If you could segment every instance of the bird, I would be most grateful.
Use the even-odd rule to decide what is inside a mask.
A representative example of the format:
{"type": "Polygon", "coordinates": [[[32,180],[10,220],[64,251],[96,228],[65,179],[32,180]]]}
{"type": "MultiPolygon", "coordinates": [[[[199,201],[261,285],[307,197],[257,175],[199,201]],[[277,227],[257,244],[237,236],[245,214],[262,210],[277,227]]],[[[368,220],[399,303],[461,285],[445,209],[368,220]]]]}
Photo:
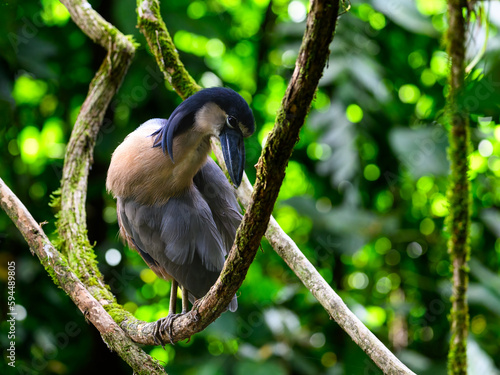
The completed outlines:
{"type": "MultiPolygon", "coordinates": [[[[157,322],[154,331],[155,342],[162,344],[161,333],[169,328],[170,338],[173,319],[188,311],[188,300],[193,304],[205,295],[218,278],[242,218],[234,187],[240,186],[245,164],[245,152],[244,139],[251,136],[255,129],[255,120],[251,109],[243,97],[232,89],[221,87],[201,89],[177,106],[168,119],[154,118],[145,122],[127,136],[112,154],[106,180],[106,188],[116,198],[118,223],[120,235],[129,247],[137,251],[152,271],[160,278],[172,281],[168,315],[157,322]],[[223,172],[210,156],[212,136],[220,140],[223,156],[233,187],[223,172]],[[176,314],[177,284],[182,288],[182,313],[176,314]]],[[[233,312],[237,310],[237,299],[235,295],[227,308],[233,312]]]]}

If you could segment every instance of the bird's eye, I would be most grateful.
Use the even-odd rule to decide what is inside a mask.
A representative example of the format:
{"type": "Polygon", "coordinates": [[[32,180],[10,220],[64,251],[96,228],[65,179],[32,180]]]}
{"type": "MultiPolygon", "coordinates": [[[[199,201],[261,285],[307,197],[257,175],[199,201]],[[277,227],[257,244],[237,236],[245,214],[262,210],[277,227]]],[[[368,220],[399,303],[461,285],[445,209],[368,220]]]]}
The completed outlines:
{"type": "Polygon", "coordinates": [[[238,126],[238,122],[237,119],[232,116],[227,116],[226,119],[226,124],[232,129],[236,128],[238,126]]]}

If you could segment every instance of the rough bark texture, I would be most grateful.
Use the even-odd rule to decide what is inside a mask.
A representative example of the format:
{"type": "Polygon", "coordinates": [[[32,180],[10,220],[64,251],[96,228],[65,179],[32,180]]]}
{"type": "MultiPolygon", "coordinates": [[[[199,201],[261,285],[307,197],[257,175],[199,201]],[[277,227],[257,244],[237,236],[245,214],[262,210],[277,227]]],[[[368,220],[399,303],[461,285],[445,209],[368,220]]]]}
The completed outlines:
{"type": "MultiPolygon", "coordinates": [[[[293,241],[281,228],[272,215],[265,235],[274,249],[286,262],[308,289],[312,292],[328,313],[372,359],[386,374],[414,374],[403,365],[363,324],[348,308],[335,292],[303,254],[293,241]]],[[[177,74],[177,79],[169,78],[169,81],[182,98],[189,96],[200,87],[192,84],[193,80],[182,64],[169,66],[165,61],[175,64],[175,60],[164,55],[175,49],[174,44],[168,45],[172,39],[157,40],[159,34],[154,30],[162,30],[160,35],[169,35],[161,18],[157,0],[145,1],[138,0],[138,6],[143,8],[142,14],[149,14],[147,23],[141,20],[138,21],[141,31],[145,35],[159,65],[165,64],[165,72],[182,70],[182,74],[177,74]],[[185,81],[179,77],[190,77],[185,81]],[[157,46],[166,44],[163,48],[157,48],[157,46]],[[188,86],[189,91],[182,91],[188,86]]],[[[140,342],[145,339],[150,340],[148,336],[152,326],[148,324],[124,320],[123,327],[128,327],[127,332],[140,342]]],[[[245,208],[250,205],[253,189],[245,173],[242,182],[237,191],[238,198],[245,208]]],[[[219,142],[212,138],[213,148],[221,167],[226,169],[219,142]]],[[[141,17],[141,12],[139,12],[139,20],[141,17]]]]}
{"type": "Polygon", "coordinates": [[[220,277],[196,309],[201,316],[200,322],[211,323],[228,304],[240,286],[259,247],[261,239],[265,232],[285,174],[285,170],[293,149],[299,138],[299,131],[303,125],[320,78],[329,55],[329,46],[333,38],[339,7],[338,1],[312,0],[306,29],[293,75],[287,89],[277,116],[274,129],[270,134],[257,165],[257,178],[251,200],[237,233],[236,238],[220,277]]]}
{"type": "Polygon", "coordinates": [[[449,136],[450,143],[449,154],[451,173],[448,194],[450,212],[447,218],[447,226],[450,236],[448,243],[448,251],[450,255],[452,267],[452,306],[450,314],[451,328],[450,348],[448,358],[448,373],[455,375],[467,373],[467,357],[466,353],[469,322],[468,304],[466,298],[468,283],[469,236],[471,199],[470,194],[470,185],[468,177],[469,133],[469,119],[465,109],[461,104],[464,87],[465,51],[465,30],[466,22],[462,11],[467,8],[467,1],[459,0],[450,0],[448,4],[449,20],[449,27],[447,35],[448,47],[448,53],[451,59],[451,67],[449,75],[450,92],[447,101],[447,116],[450,122],[451,128],[449,136]]]}
{"type": "Polygon", "coordinates": [[[61,184],[60,197],[56,200],[59,208],[57,228],[59,236],[58,246],[66,257],[73,275],[81,280],[90,296],[87,300],[87,309],[98,309],[100,317],[94,324],[109,347],[120,355],[133,369],[137,373],[146,373],[165,374],[164,369],[133,342],[116,323],[110,326],[113,330],[107,330],[99,324],[100,320],[114,321],[106,310],[119,309],[123,315],[127,314],[117,303],[109,288],[104,282],[96,263],[94,251],[88,240],[87,233],[85,205],[89,170],[92,163],[94,144],[111,100],[119,88],[135,53],[135,46],[131,37],[126,36],[105,20],[84,0],[62,0],[73,20],[87,36],[107,50],[107,54],[89,86],[89,91],[80,111],[72,132],[66,151],[61,184]]]}
{"type": "MultiPolygon", "coordinates": [[[[217,318],[225,309],[245,278],[248,268],[253,260],[261,239],[264,234],[283,179],[286,166],[310,106],[329,53],[329,45],[333,38],[338,12],[338,1],[312,1],[305,33],[295,70],[277,117],[275,128],[271,133],[257,167],[258,178],[252,199],[236,237],[235,243],[218,280],[206,296],[187,314],[175,320],[172,330],[172,338],[165,334],[163,338],[165,342],[182,340],[203,329],[217,318]]],[[[172,45],[168,47],[164,44],[171,44],[170,38],[158,42],[158,35],[169,35],[161,19],[158,1],[138,1],[141,30],[148,38],[148,44],[154,48],[159,45],[157,52],[169,53],[176,48],[172,45]],[[147,15],[147,21],[140,20],[147,15]]],[[[142,324],[133,320],[126,319],[121,322],[122,326],[135,340],[145,338],[150,344],[152,337],[144,337],[143,332],[150,332],[152,323],[142,324]]],[[[183,92],[186,85],[196,91],[199,87],[184,83],[182,79],[169,79],[175,89],[182,92],[182,98],[188,96],[193,92],[183,92]]],[[[175,63],[175,59],[170,61],[165,56],[156,54],[160,66],[166,62],[175,63]]],[[[183,66],[165,66],[165,72],[184,70],[183,66]]],[[[190,76],[187,72],[178,77],[190,76]]]]}
{"type": "Polygon", "coordinates": [[[96,265],[95,258],[87,237],[86,228],[86,216],[85,207],[88,177],[96,138],[111,99],[118,90],[135,53],[135,47],[131,40],[106,21],[85,1],[77,1],[63,0],[74,22],[95,42],[107,49],[108,53],[90,84],[89,91],[80,111],[72,132],[66,151],[61,184],[61,209],[59,216],[58,230],[62,240],[62,250],[68,257],[69,263],[75,270],[80,278],[87,284],[98,283],[101,288],[105,287],[96,265]]]}
{"type": "Polygon", "coordinates": [[[180,59],[177,51],[160,13],[160,8],[158,0],[137,0],[138,26],[142,32],[146,37],[147,42],[165,78],[170,84],[181,98],[185,99],[200,90],[201,88],[195,81],[187,71],[180,59]]]}

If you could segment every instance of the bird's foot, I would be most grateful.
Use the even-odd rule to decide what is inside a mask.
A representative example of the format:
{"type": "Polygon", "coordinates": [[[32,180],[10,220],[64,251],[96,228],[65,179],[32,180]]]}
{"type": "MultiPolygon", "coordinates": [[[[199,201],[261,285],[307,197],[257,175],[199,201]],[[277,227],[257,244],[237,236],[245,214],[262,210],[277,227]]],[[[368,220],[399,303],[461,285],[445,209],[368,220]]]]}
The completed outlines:
{"type": "Polygon", "coordinates": [[[182,313],[178,314],[171,314],[167,315],[167,317],[159,319],[156,323],[153,330],[153,334],[154,340],[157,345],[161,345],[164,350],[164,342],[162,338],[162,333],[167,332],[169,336],[170,344],[174,344],[172,337],[172,328],[174,320],[184,314],[182,313]]]}

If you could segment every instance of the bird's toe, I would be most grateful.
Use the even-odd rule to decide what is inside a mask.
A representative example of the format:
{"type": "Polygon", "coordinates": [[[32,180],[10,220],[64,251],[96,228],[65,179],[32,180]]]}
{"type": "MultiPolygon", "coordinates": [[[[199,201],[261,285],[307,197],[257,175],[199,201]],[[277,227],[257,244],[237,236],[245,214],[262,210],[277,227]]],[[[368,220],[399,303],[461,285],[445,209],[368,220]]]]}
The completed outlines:
{"type": "Polygon", "coordinates": [[[157,345],[161,345],[164,349],[164,342],[162,337],[163,333],[167,332],[171,344],[175,344],[172,339],[173,334],[172,329],[174,320],[185,314],[170,314],[165,317],[160,319],[157,321],[153,330],[153,334],[154,340],[157,345]]]}
{"type": "Polygon", "coordinates": [[[153,339],[156,345],[161,345],[164,350],[164,343],[162,338],[161,321],[164,319],[160,319],[154,324],[153,331],[153,339]]]}

